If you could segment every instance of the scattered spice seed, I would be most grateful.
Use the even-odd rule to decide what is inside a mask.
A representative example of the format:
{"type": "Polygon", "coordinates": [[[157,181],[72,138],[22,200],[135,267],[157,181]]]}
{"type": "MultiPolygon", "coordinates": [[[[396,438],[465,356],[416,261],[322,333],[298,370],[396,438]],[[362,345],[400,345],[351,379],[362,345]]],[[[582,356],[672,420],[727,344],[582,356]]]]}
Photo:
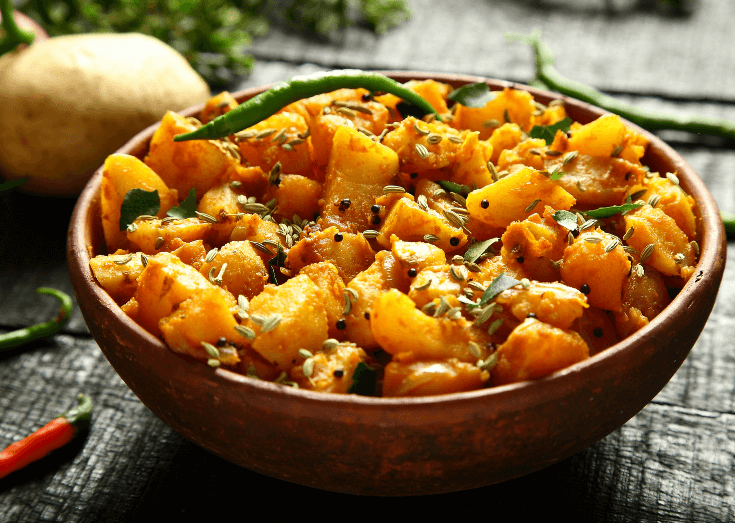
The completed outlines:
{"type": "Polygon", "coordinates": [[[415,144],[415,149],[418,155],[423,159],[427,159],[429,156],[429,152],[427,148],[422,144],[415,144]]]}
{"type": "Polygon", "coordinates": [[[346,329],[346,321],[343,319],[339,319],[336,324],[336,328],[339,330],[343,330],[346,329]]]}
{"type": "Polygon", "coordinates": [[[679,264],[683,263],[685,259],[685,255],[682,253],[677,253],[674,257],[675,263],[679,264]]]}
{"type": "Polygon", "coordinates": [[[474,357],[478,358],[482,355],[480,347],[476,342],[472,341],[470,341],[468,345],[471,353],[474,357]]]}
{"type": "Polygon", "coordinates": [[[613,149],[610,155],[612,157],[619,157],[623,150],[623,146],[619,144],[613,149]]]}
{"type": "Polygon", "coordinates": [[[623,249],[626,253],[636,255],[638,254],[637,250],[635,248],[625,245],[627,246],[623,246],[623,249]]]}
{"type": "Polygon", "coordinates": [[[302,367],[303,373],[305,377],[309,378],[312,376],[314,368],[315,361],[313,357],[312,357],[305,360],[302,367]]]}
{"type": "Polygon", "coordinates": [[[220,353],[218,349],[213,345],[207,342],[203,341],[202,340],[201,345],[203,347],[210,358],[219,360],[218,359],[220,358],[220,353]]]}
{"type": "Polygon", "coordinates": [[[508,108],[505,108],[503,114],[503,116],[505,123],[512,123],[509,112],[508,108]]]}
{"type": "Polygon", "coordinates": [[[443,137],[442,135],[436,133],[432,133],[427,136],[427,143],[432,144],[432,145],[440,143],[442,141],[443,137]]]}
{"type": "Polygon", "coordinates": [[[466,261],[465,260],[464,265],[470,272],[477,273],[481,272],[481,269],[479,265],[473,262],[466,261]]]}
{"type": "Polygon", "coordinates": [[[422,128],[418,125],[418,122],[414,122],[413,126],[416,133],[422,136],[426,136],[430,134],[430,131],[422,128]]]}
{"type": "Polygon", "coordinates": [[[551,157],[557,157],[562,155],[564,153],[558,150],[548,149],[545,153],[546,156],[551,157]]]}
{"type": "Polygon", "coordinates": [[[459,238],[455,237],[451,237],[449,241],[450,245],[454,247],[458,246],[460,241],[459,238]]]}
{"type": "Polygon", "coordinates": [[[141,253],[140,258],[141,258],[141,262],[143,266],[143,267],[147,267],[148,263],[148,257],[143,253],[141,253]]]}
{"type": "Polygon", "coordinates": [[[658,194],[652,194],[647,203],[652,207],[657,207],[655,206],[659,203],[660,197],[658,194]]]}
{"type": "Polygon", "coordinates": [[[631,226],[626,232],[622,238],[622,240],[626,241],[632,237],[635,231],[635,227],[633,226],[631,226]]]}
{"type": "Polygon", "coordinates": [[[531,283],[529,279],[527,278],[522,278],[520,281],[520,283],[523,289],[526,290],[530,289],[531,285],[531,283]]]}
{"type": "Polygon", "coordinates": [[[472,280],[470,281],[469,281],[467,285],[474,290],[481,292],[484,292],[486,289],[482,284],[476,281],[472,280]]]}
{"type": "Polygon", "coordinates": [[[432,279],[428,279],[426,282],[418,286],[412,288],[416,291],[423,291],[428,289],[431,285],[433,281],[432,279]]]}
{"type": "Polygon", "coordinates": [[[581,224],[579,227],[580,232],[593,227],[597,224],[597,220],[595,219],[589,219],[581,224]]]}
{"type": "Polygon", "coordinates": [[[493,335],[502,325],[504,321],[502,318],[496,320],[490,325],[488,329],[488,333],[489,335],[493,335]]]}
{"type": "Polygon", "coordinates": [[[329,338],[323,342],[322,349],[325,350],[329,350],[339,346],[340,342],[337,340],[333,338],[329,338]]]}
{"type": "Polygon", "coordinates": [[[437,308],[437,306],[436,302],[432,301],[424,305],[421,309],[424,313],[430,316],[434,316],[437,308]]]}
{"type": "Polygon", "coordinates": [[[275,313],[266,318],[264,322],[261,327],[261,332],[264,333],[271,331],[276,328],[283,318],[281,314],[275,313]]]}
{"type": "Polygon", "coordinates": [[[195,211],[196,216],[202,220],[211,223],[218,223],[218,220],[214,217],[206,213],[198,212],[200,211],[195,211]]]}
{"type": "Polygon", "coordinates": [[[428,203],[428,201],[425,195],[422,194],[417,197],[416,202],[423,211],[428,212],[429,208],[428,203]]]}
{"type": "Polygon", "coordinates": [[[600,237],[594,236],[588,236],[584,238],[584,241],[588,243],[597,244],[602,242],[602,240],[600,237]]]}
{"type": "Polygon", "coordinates": [[[538,203],[540,203],[541,200],[540,199],[536,199],[530,203],[525,209],[526,214],[527,213],[532,211],[538,203]]]}
{"type": "Polygon", "coordinates": [[[463,265],[465,260],[463,256],[459,255],[456,255],[452,257],[451,261],[452,265],[463,265]]]}
{"type": "Polygon", "coordinates": [[[207,360],[207,364],[211,367],[216,368],[220,366],[221,364],[221,362],[217,359],[212,358],[207,360]]]}
{"type": "Polygon", "coordinates": [[[666,177],[671,183],[678,186],[679,184],[679,179],[674,173],[668,172],[667,171],[666,177]]]}
{"type": "Polygon", "coordinates": [[[692,241],[691,240],[690,245],[694,251],[697,256],[700,254],[700,251],[698,243],[696,241],[692,241]]]}
{"type": "Polygon", "coordinates": [[[249,340],[250,340],[254,339],[256,335],[254,331],[251,329],[245,326],[241,325],[236,325],[234,328],[240,335],[249,340]]]}
{"type": "Polygon", "coordinates": [[[460,281],[465,281],[467,278],[467,269],[463,266],[456,266],[452,265],[450,268],[450,274],[455,280],[460,281]]]}
{"type": "Polygon", "coordinates": [[[652,244],[649,244],[643,249],[641,253],[640,260],[642,262],[646,261],[653,253],[655,249],[655,244],[651,243],[652,244]]]}
{"type": "Polygon", "coordinates": [[[206,254],[204,261],[206,263],[210,263],[214,260],[218,253],[218,248],[214,247],[206,254]]]}
{"type": "Polygon", "coordinates": [[[488,120],[483,122],[483,127],[488,128],[496,128],[501,126],[502,124],[499,120],[495,119],[490,119],[488,120]]]}
{"type": "Polygon", "coordinates": [[[462,316],[460,307],[454,307],[448,310],[445,316],[448,318],[455,321],[459,319],[462,316]]]}
{"type": "Polygon", "coordinates": [[[458,214],[451,210],[443,210],[444,215],[450,223],[456,227],[461,228],[464,224],[464,222],[458,214]]]}
{"type": "Polygon", "coordinates": [[[113,261],[118,265],[124,265],[128,263],[133,259],[134,255],[133,254],[129,254],[122,257],[124,258],[119,258],[113,261]]]}
{"type": "Polygon", "coordinates": [[[425,236],[424,234],[423,240],[429,243],[434,243],[438,241],[439,239],[438,237],[432,234],[426,234],[425,236]]]}
{"type": "Polygon", "coordinates": [[[277,129],[273,128],[268,128],[260,131],[256,133],[254,137],[257,139],[263,139],[277,132],[277,129]]]}
{"type": "Polygon", "coordinates": [[[644,195],[647,191],[646,189],[641,189],[643,190],[636,191],[636,192],[631,194],[630,197],[631,201],[634,201],[638,199],[644,195]]]}
{"type": "Polygon", "coordinates": [[[606,254],[612,251],[620,244],[620,240],[616,238],[615,238],[606,244],[605,249],[604,248],[606,254]]]}
{"type": "Polygon", "coordinates": [[[566,166],[573,162],[577,157],[578,155],[578,151],[571,151],[564,155],[564,156],[562,160],[562,165],[566,166]]]}
{"type": "Polygon", "coordinates": [[[344,107],[338,107],[336,110],[337,113],[341,115],[350,119],[354,119],[357,115],[356,112],[351,109],[344,107]]]}
{"type": "Polygon", "coordinates": [[[383,194],[400,193],[405,193],[406,191],[403,187],[395,185],[387,185],[383,187],[383,194]]]}
{"type": "Polygon", "coordinates": [[[265,254],[272,256],[275,254],[262,243],[254,241],[250,241],[251,245],[257,249],[265,254]]]}
{"type": "Polygon", "coordinates": [[[235,141],[240,142],[238,141],[242,141],[255,137],[257,133],[255,130],[245,130],[234,134],[235,141]]]}
{"type": "Polygon", "coordinates": [[[370,229],[363,231],[362,234],[366,239],[372,239],[376,238],[380,235],[379,231],[375,230],[371,230],[370,229]]]}
{"type": "Polygon", "coordinates": [[[461,144],[463,143],[463,139],[460,137],[455,135],[451,135],[446,138],[451,142],[457,144],[461,144]]]}

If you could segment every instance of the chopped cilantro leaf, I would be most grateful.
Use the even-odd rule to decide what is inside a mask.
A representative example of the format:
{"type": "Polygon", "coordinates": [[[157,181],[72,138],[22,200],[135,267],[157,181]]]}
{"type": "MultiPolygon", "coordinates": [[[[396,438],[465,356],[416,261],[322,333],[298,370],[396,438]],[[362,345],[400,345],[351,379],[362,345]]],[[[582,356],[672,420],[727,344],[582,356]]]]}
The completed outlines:
{"type": "Polygon", "coordinates": [[[353,382],[348,391],[348,393],[352,393],[365,396],[374,396],[377,376],[377,371],[362,361],[357,364],[352,378],[353,382]]]}
{"type": "Polygon", "coordinates": [[[463,196],[467,196],[471,190],[468,186],[445,180],[440,180],[436,182],[440,186],[447,191],[457,193],[463,196]]]}
{"type": "Polygon", "coordinates": [[[552,143],[558,130],[565,132],[569,130],[572,120],[568,117],[565,118],[554,124],[547,126],[534,126],[529,133],[530,138],[541,138],[545,140],[547,144],[552,143]]]}
{"type": "Polygon", "coordinates": [[[481,308],[483,306],[495,298],[500,293],[522,282],[502,273],[494,279],[484,292],[478,304],[481,308]]]}
{"type": "Polygon", "coordinates": [[[469,262],[474,262],[494,243],[499,241],[499,238],[493,238],[481,242],[477,242],[470,246],[464,255],[464,259],[469,262]]]}
{"type": "Polygon", "coordinates": [[[134,222],[137,217],[143,215],[156,215],[160,208],[160,198],[157,190],[147,191],[138,188],[134,188],[127,192],[123,199],[120,211],[120,230],[125,231],[129,225],[134,222]]]}
{"type": "Polygon", "coordinates": [[[448,99],[452,100],[466,107],[475,108],[481,108],[491,101],[497,96],[498,92],[491,92],[487,84],[483,82],[478,83],[468,84],[453,91],[448,95],[448,99]]]}
{"type": "Polygon", "coordinates": [[[603,207],[593,210],[584,212],[585,216],[596,219],[607,218],[617,214],[623,213],[640,207],[644,204],[638,203],[628,203],[618,206],[603,207]]]}
{"type": "Polygon", "coordinates": [[[553,217],[556,222],[563,227],[571,231],[577,230],[578,226],[576,214],[565,210],[561,210],[554,213],[553,217]]]}
{"type": "Polygon", "coordinates": [[[186,198],[182,201],[180,205],[172,208],[167,211],[167,216],[180,219],[192,218],[196,216],[196,205],[195,188],[192,188],[189,192],[186,198]]]}

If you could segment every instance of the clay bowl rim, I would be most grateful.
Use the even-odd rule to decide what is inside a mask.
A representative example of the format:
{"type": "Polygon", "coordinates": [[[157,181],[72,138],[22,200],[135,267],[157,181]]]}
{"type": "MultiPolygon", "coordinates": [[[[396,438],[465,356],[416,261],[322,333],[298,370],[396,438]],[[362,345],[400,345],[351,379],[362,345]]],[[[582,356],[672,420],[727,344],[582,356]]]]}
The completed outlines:
{"type": "MultiPolygon", "coordinates": [[[[424,408],[428,406],[473,403],[483,398],[498,411],[523,409],[527,405],[557,400],[569,394],[568,385],[575,383],[575,379],[626,358],[640,344],[650,342],[673,327],[686,314],[689,304],[698,301],[710,286],[699,280],[721,279],[726,255],[724,229],[716,202],[700,177],[680,155],[658,137],[623,118],[624,124],[649,139],[649,152],[655,150],[660,158],[667,159],[677,172],[682,186],[697,202],[701,225],[699,233],[700,257],[695,272],[665,310],[645,327],[627,338],[591,357],[544,378],[477,390],[432,396],[389,398],[324,393],[294,388],[252,378],[221,368],[212,370],[213,378],[222,384],[234,386],[244,392],[256,392],[309,403],[332,404],[334,408],[408,410],[424,408]]],[[[140,341],[173,357],[189,359],[174,352],[132,320],[96,282],[89,266],[87,215],[99,193],[102,171],[101,166],[86,185],[78,200],[70,224],[68,240],[68,263],[78,269],[82,282],[105,308],[112,312],[116,319],[140,341]]],[[[530,92],[536,100],[546,104],[553,99],[563,99],[575,120],[577,112],[590,116],[578,120],[584,123],[610,112],[572,98],[515,82],[464,75],[406,71],[379,71],[401,82],[416,79],[431,79],[457,86],[484,81],[494,90],[510,87],[530,92]]],[[[128,154],[146,147],[159,122],[141,131],[116,152],[128,154]]],[[[270,85],[237,91],[233,96],[240,102],[268,89],[270,85]]],[[[198,113],[204,105],[200,104],[178,112],[186,116],[198,113]]]]}

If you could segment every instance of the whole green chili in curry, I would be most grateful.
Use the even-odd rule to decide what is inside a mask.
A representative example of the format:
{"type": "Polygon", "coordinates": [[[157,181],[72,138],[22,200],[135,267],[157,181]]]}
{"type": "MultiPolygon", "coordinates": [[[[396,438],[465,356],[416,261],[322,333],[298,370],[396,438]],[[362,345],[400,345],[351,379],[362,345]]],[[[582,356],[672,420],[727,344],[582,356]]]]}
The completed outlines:
{"type": "Polygon", "coordinates": [[[174,137],[174,141],[183,141],[195,139],[217,139],[243,130],[267,118],[289,104],[305,98],[343,88],[365,88],[370,90],[393,94],[414,105],[428,114],[434,114],[440,122],[441,118],[431,105],[421,96],[393,80],[381,74],[356,70],[339,70],[295,77],[276,84],[270,89],[258,95],[194,131],[174,137]]]}

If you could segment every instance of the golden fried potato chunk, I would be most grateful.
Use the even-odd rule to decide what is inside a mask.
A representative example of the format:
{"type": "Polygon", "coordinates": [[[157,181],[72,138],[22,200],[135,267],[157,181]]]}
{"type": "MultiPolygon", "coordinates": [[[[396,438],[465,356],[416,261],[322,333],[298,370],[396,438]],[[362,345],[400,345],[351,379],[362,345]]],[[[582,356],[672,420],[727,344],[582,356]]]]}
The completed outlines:
{"type": "Polygon", "coordinates": [[[506,87],[482,108],[470,108],[458,104],[455,114],[455,118],[453,123],[456,127],[480,132],[480,138],[484,140],[490,137],[494,129],[505,123],[517,123],[522,130],[529,132],[532,116],[536,109],[532,95],[528,92],[506,87]]]}
{"type": "Polygon", "coordinates": [[[248,298],[252,298],[262,292],[269,276],[265,265],[259,254],[249,241],[231,241],[218,249],[212,261],[203,263],[198,271],[209,279],[221,279],[221,286],[226,289],[235,296],[242,295],[248,298]]]}
{"type": "Polygon", "coordinates": [[[693,198],[685,193],[678,184],[673,183],[667,178],[662,178],[658,176],[646,180],[644,186],[637,186],[630,192],[635,192],[640,189],[647,191],[638,197],[642,200],[647,202],[654,195],[659,199],[655,207],[662,210],[666,214],[675,220],[680,229],[686,234],[689,240],[694,240],[697,235],[697,219],[694,213],[695,202],[693,198]]]}
{"type": "Polygon", "coordinates": [[[111,296],[116,303],[123,304],[132,298],[138,285],[137,280],[144,268],[140,254],[126,253],[103,256],[96,256],[90,260],[90,267],[95,278],[103,289],[111,296]]]}
{"type": "Polygon", "coordinates": [[[519,320],[523,321],[531,314],[543,322],[564,329],[569,329],[574,321],[582,316],[584,309],[588,306],[585,295],[579,291],[559,282],[545,283],[532,281],[529,288],[515,287],[504,291],[498,295],[495,301],[509,310],[519,320]]]}
{"type": "Polygon", "coordinates": [[[379,251],[376,255],[375,260],[371,265],[348,282],[347,288],[357,293],[358,299],[353,303],[350,311],[345,317],[345,328],[342,335],[337,337],[345,337],[367,350],[378,348],[378,344],[373,334],[370,321],[373,304],[376,298],[386,290],[393,288],[406,290],[408,286],[408,278],[401,265],[390,251],[379,251]]]}
{"type": "Polygon", "coordinates": [[[452,358],[445,361],[413,362],[407,363],[394,361],[387,364],[384,371],[383,390],[383,396],[390,397],[427,396],[475,390],[483,388],[489,379],[489,373],[475,365],[452,358]]]}
{"type": "Polygon", "coordinates": [[[173,142],[173,136],[194,131],[198,126],[170,110],[163,118],[159,127],[153,135],[145,162],[151,169],[157,173],[168,186],[177,190],[180,195],[185,195],[193,187],[198,195],[202,195],[225,174],[228,169],[239,161],[221,140],[193,140],[181,142],[173,142]]]}
{"type": "Polygon", "coordinates": [[[292,368],[290,372],[291,379],[297,383],[300,388],[322,392],[347,394],[353,384],[353,378],[357,365],[361,362],[367,363],[368,357],[364,350],[351,344],[343,344],[316,354],[312,358],[312,369],[309,377],[304,376],[304,363],[292,368]]]}
{"type": "Polygon", "coordinates": [[[299,348],[315,353],[321,350],[323,342],[328,338],[327,314],[319,291],[313,281],[306,275],[298,275],[279,286],[267,285],[264,290],[250,301],[248,325],[257,335],[251,343],[252,348],[264,358],[282,370],[288,370],[302,359],[298,354],[299,348]]]}
{"type": "MultiPolygon", "coordinates": [[[[324,306],[326,311],[329,329],[329,336],[332,338],[342,338],[342,331],[337,326],[339,321],[343,316],[345,308],[345,300],[349,299],[353,302],[353,297],[349,295],[346,297],[344,293],[345,286],[344,282],[340,276],[337,268],[330,262],[320,262],[303,267],[300,271],[300,274],[305,274],[314,282],[321,296],[321,300],[324,306]]],[[[357,299],[360,299],[359,293],[357,299]]]]}
{"type": "Polygon", "coordinates": [[[432,177],[431,173],[443,168],[451,167],[462,144],[448,138],[451,137],[463,138],[462,133],[441,122],[435,122],[427,123],[410,116],[400,122],[397,127],[388,133],[383,140],[383,144],[395,151],[400,159],[400,168],[403,172],[416,173],[420,176],[425,175],[432,177]],[[436,141],[429,137],[435,135],[442,138],[436,141]]]}
{"type": "Polygon", "coordinates": [[[687,277],[692,274],[696,263],[696,254],[686,235],[679,227],[674,219],[669,216],[662,210],[646,204],[625,215],[625,224],[627,229],[634,227],[634,232],[626,242],[642,255],[648,247],[650,253],[642,262],[651,266],[664,275],[687,277]]]}
{"type": "Polygon", "coordinates": [[[528,167],[524,167],[492,184],[471,192],[466,199],[467,207],[471,217],[495,227],[506,227],[514,221],[522,221],[533,213],[547,205],[558,210],[569,210],[575,203],[575,198],[553,181],[534,169],[528,167]]]}
{"type": "Polygon", "coordinates": [[[492,368],[491,373],[494,385],[501,385],[540,378],[589,358],[589,347],[578,333],[558,328],[529,317],[520,325],[514,329],[508,338],[497,350],[497,364],[492,368]]]}
{"type": "Polygon", "coordinates": [[[587,296],[588,304],[612,311],[620,311],[622,306],[623,287],[631,269],[631,260],[620,244],[609,250],[610,244],[617,239],[598,230],[582,232],[569,247],[565,249],[561,270],[562,281],[568,286],[578,289],[587,296]]]}
{"type": "Polygon", "coordinates": [[[391,289],[378,296],[373,303],[370,322],[375,339],[385,351],[404,361],[420,361],[456,358],[460,361],[474,363],[479,359],[470,347],[470,342],[475,343],[482,359],[486,356],[486,347],[489,337],[484,330],[472,327],[472,323],[462,317],[456,320],[445,317],[435,318],[427,315],[415,308],[415,303],[406,295],[395,289],[391,289]]]}
{"type": "Polygon", "coordinates": [[[132,189],[141,189],[148,192],[157,190],[160,200],[160,208],[157,214],[158,218],[165,218],[167,210],[178,204],[178,192],[174,189],[170,189],[158,175],[140,160],[134,156],[119,154],[112,154],[105,160],[100,190],[100,196],[101,216],[103,231],[108,252],[112,252],[126,245],[126,234],[124,228],[120,227],[121,208],[125,195],[132,189]]]}
{"type": "Polygon", "coordinates": [[[358,232],[372,227],[371,223],[372,213],[370,209],[380,195],[384,186],[389,185],[398,172],[399,160],[395,152],[386,146],[372,140],[362,133],[348,127],[341,127],[336,130],[333,140],[332,150],[326,172],[326,177],[322,199],[322,211],[320,222],[324,228],[334,225],[347,232],[358,232]]]}
{"type": "Polygon", "coordinates": [[[191,242],[208,237],[212,225],[197,218],[187,218],[170,220],[165,222],[159,219],[139,219],[134,222],[135,230],[128,230],[126,234],[132,249],[151,255],[164,251],[171,251],[179,247],[182,242],[191,242]]]}
{"type": "Polygon", "coordinates": [[[330,227],[301,239],[287,254],[287,268],[297,271],[310,264],[325,261],[332,262],[339,272],[340,277],[345,281],[349,281],[372,264],[375,258],[375,254],[366,238],[361,234],[355,234],[339,231],[338,227],[330,227]]]}

